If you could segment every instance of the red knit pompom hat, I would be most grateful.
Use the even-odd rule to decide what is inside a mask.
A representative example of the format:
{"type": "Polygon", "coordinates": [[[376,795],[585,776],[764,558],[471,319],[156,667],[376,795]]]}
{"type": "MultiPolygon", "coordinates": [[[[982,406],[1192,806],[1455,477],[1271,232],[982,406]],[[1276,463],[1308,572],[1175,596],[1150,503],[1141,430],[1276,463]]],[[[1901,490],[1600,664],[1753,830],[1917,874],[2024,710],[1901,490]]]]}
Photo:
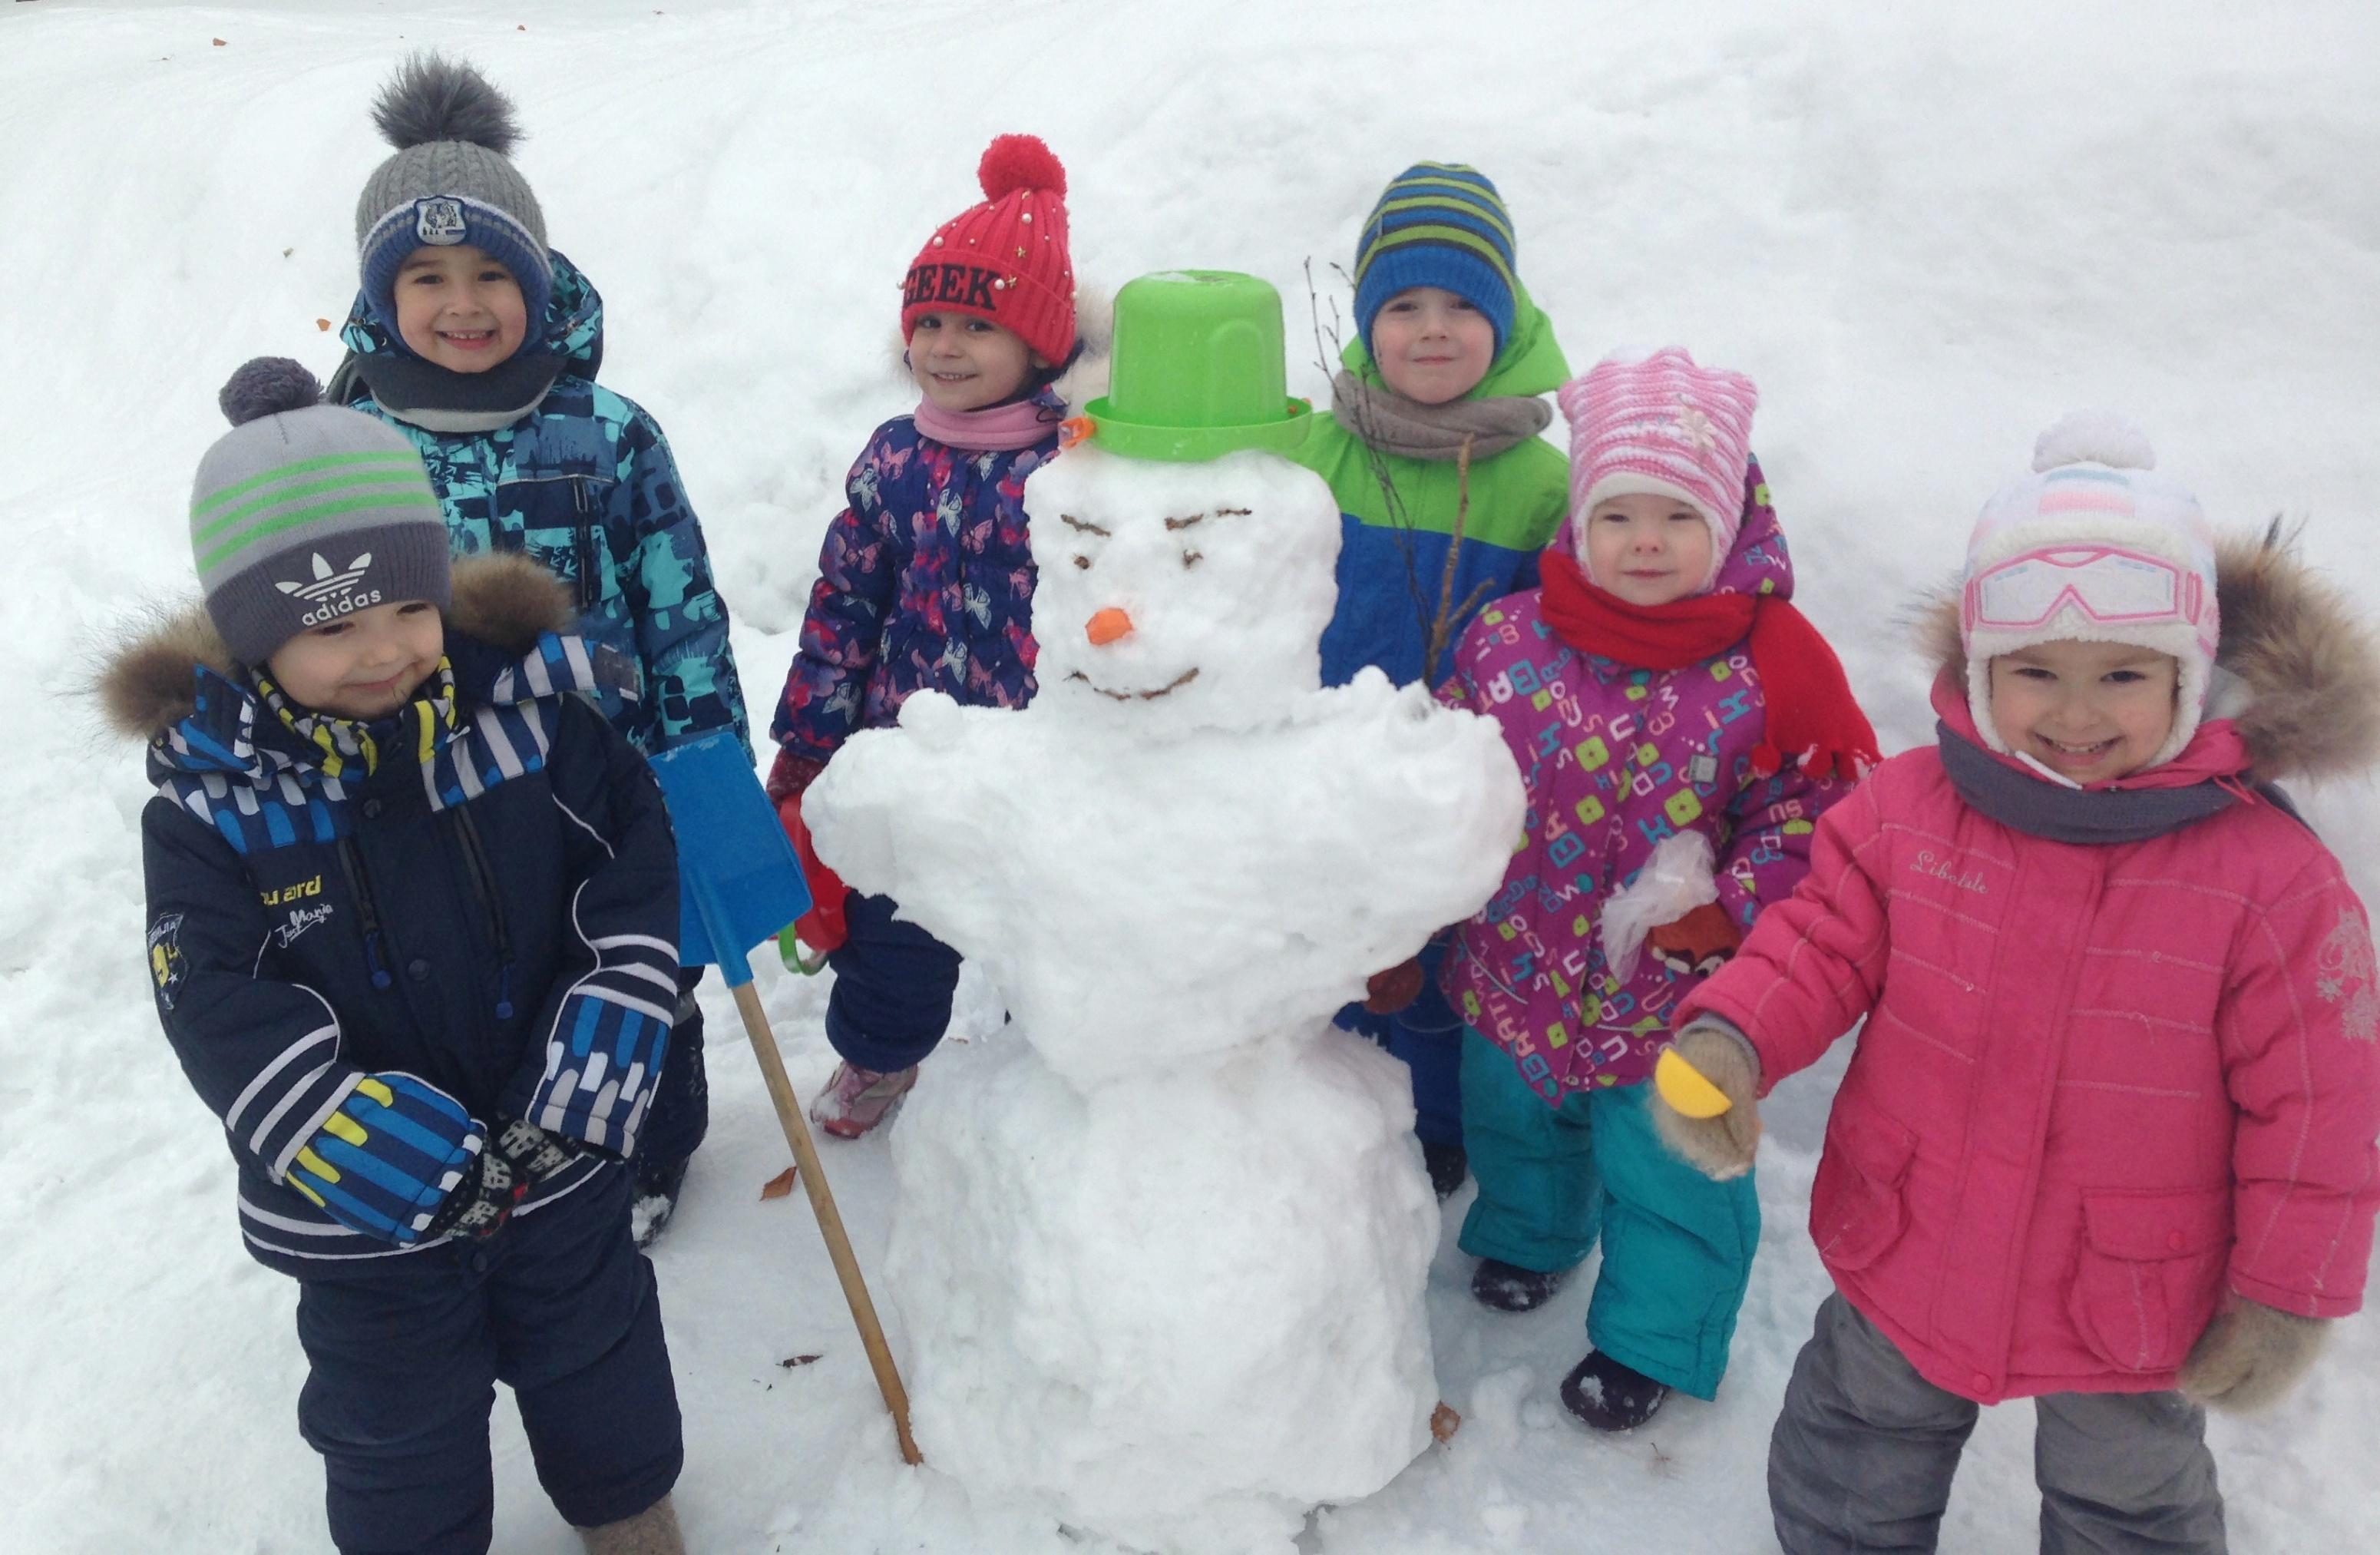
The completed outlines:
{"type": "Polygon", "coordinates": [[[978,178],[987,199],[941,225],[920,250],[905,278],[901,327],[905,340],[914,333],[917,318],[929,311],[953,311],[984,318],[1019,335],[1034,352],[1053,365],[1065,363],[1075,342],[1075,280],[1069,254],[1064,168],[1044,142],[1031,135],[1014,134],[996,137],[979,162],[978,178]]]}

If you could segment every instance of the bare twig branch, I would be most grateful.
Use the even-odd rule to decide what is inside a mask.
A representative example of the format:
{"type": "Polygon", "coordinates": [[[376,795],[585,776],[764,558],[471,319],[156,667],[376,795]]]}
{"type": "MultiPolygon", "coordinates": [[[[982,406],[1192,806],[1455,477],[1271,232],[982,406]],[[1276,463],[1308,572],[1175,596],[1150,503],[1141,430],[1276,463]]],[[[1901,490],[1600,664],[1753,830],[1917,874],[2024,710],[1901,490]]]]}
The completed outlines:
{"type": "MultiPolygon", "coordinates": [[[[1359,401],[1349,408],[1354,421],[1354,429],[1382,496],[1388,522],[1396,531],[1409,597],[1426,645],[1435,640],[1431,612],[1419,574],[1415,531],[1386,454],[1380,448],[1380,429],[1373,423],[1367,408],[1359,401]]],[[[1316,364],[1328,383],[1336,377],[1344,345],[1335,298],[1330,302],[1330,322],[1327,332],[1322,322],[1322,302],[1309,256],[1305,264],[1316,351],[1316,364]]],[[[1333,263],[1330,269],[1352,288],[1354,281],[1343,266],[1333,263]]],[[[1435,658],[1434,649],[1425,653],[1426,678],[1435,658]]]]}

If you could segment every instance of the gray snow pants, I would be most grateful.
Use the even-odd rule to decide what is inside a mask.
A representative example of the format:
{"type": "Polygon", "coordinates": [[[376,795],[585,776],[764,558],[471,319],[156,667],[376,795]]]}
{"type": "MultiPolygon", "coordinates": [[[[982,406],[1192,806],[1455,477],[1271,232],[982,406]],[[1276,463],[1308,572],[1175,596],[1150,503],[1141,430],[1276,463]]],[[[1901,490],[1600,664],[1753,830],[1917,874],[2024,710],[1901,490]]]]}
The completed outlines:
{"type": "MultiPolygon", "coordinates": [[[[1814,1334],[1798,1356],[1771,1442],[1768,1478],[1774,1526],[1786,1555],[1917,1555],[1934,1550],[1961,1452],[1978,1417],[1979,1405],[1925,1381],[1888,1339],[1837,1293],[1818,1309],[1814,1334]]],[[[2036,1397],[2035,1477],[2041,1492],[2040,1549],[2044,1555],[2222,1555],[2228,1549],[2213,1460],[2204,1441],[2204,1412],[2175,1391],[2142,1393],[2059,1393],[2036,1397]]]]}

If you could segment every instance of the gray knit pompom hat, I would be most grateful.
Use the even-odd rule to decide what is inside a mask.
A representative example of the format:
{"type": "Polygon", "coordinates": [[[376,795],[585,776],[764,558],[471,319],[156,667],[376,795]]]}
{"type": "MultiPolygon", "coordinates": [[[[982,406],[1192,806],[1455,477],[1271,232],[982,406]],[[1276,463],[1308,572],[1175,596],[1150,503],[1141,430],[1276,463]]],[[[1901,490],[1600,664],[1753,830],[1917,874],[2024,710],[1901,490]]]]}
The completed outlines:
{"type": "Polygon", "coordinates": [[[259,358],[242,366],[223,387],[218,402],[234,427],[203,456],[194,483],[189,517],[194,556],[210,618],[236,659],[258,666],[292,636],[375,604],[428,600],[443,611],[450,600],[449,542],[442,510],[417,450],[404,434],[365,412],[321,403],[321,387],[302,365],[289,358],[259,358]]]}
{"type": "Polygon", "coordinates": [[[475,245],[509,268],[524,295],[530,340],[539,338],[552,288],[552,265],[542,212],[528,184],[508,158],[520,137],[511,101],[468,64],[421,52],[406,59],[377,96],[372,111],[376,126],[396,151],[370,176],[358,200],[355,223],[364,292],[376,322],[395,339],[394,284],[404,259],[422,246],[475,245]]]}

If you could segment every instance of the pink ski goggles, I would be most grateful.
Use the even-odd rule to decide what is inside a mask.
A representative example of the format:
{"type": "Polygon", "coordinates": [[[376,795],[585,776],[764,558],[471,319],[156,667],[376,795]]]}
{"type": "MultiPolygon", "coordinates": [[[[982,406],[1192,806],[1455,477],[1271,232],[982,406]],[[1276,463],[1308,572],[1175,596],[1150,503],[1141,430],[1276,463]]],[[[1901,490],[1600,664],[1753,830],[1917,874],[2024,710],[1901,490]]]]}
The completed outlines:
{"type": "Polygon", "coordinates": [[[2141,626],[2173,623],[2199,626],[2208,606],[2204,581],[2197,573],[2162,558],[2107,545],[2051,546],[2031,551],[1990,567],[1965,586],[1961,610],[1968,628],[2029,629],[2042,626],[2070,605],[2093,623],[2104,626],[2141,626]]]}

